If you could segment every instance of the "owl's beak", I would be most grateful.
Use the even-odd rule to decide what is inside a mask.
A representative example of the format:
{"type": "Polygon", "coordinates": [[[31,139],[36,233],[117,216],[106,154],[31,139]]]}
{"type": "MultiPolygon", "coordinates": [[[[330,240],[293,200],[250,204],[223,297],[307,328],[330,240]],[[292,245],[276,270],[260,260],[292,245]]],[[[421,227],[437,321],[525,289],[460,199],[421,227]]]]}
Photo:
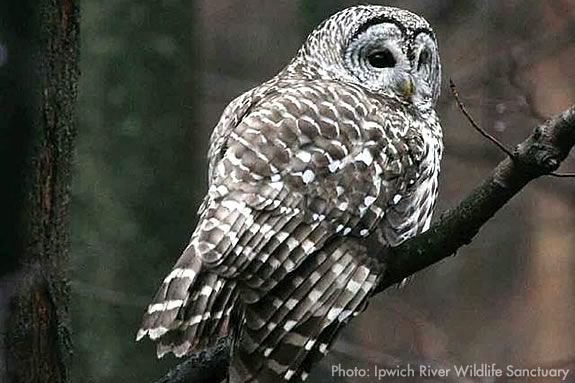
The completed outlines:
{"type": "Polygon", "coordinates": [[[411,76],[405,77],[407,78],[402,79],[400,83],[399,84],[399,88],[400,92],[404,97],[408,98],[412,96],[415,92],[415,84],[411,76]]]}

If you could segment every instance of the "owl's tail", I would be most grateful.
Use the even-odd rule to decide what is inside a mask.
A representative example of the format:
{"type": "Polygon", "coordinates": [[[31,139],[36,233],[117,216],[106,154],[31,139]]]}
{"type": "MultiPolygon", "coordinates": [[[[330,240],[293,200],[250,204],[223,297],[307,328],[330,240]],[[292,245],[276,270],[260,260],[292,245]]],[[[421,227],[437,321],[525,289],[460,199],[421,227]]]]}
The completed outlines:
{"type": "Polygon", "coordinates": [[[223,278],[213,273],[203,271],[200,257],[195,254],[194,246],[190,245],[183,253],[158,290],[152,302],[148,307],[137,335],[137,341],[148,335],[150,339],[157,341],[157,356],[161,357],[170,352],[180,357],[194,351],[213,346],[219,338],[228,334],[230,322],[231,311],[238,296],[235,282],[223,278]]]}
{"type": "Polygon", "coordinates": [[[311,368],[323,358],[344,325],[366,307],[368,297],[378,277],[362,261],[365,250],[349,240],[345,242],[337,241],[310,256],[297,270],[297,275],[285,278],[257,302],[245,306],[245,318],[240,339],[234,350],[231,360],[229,382],[236,383],[302,382],[306,379],[311,368]]]}

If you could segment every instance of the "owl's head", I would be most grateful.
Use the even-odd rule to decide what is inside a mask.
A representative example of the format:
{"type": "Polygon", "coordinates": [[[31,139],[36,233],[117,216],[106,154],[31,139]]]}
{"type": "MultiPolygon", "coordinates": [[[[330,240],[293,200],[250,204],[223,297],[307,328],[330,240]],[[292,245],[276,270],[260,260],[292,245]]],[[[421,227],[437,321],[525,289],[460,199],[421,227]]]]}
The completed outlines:
{"type": "Polygon", "coordinates": [[[441,67],[435,35],[427,21],[414,13],[396,8],[380,6],[359,6],[346,9],[335,14],[318,26],[309,36],[295,58],[286,69],[289,72],[302,74],[309,78],[318,78],[344,81],[362,86],[372,92],[395,97],[421,105],[434,105],[439,97],[441,81],[441,67]]]}

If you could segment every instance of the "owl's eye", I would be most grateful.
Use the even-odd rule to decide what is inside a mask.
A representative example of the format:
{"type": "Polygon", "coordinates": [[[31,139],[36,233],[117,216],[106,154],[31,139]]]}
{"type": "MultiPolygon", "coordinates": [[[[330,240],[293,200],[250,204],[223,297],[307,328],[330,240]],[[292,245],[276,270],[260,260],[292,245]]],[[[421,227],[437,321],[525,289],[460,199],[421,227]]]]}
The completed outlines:
{"type": "Polygon", "coordinates": [[[370,65],[376,68],[385,68],[394,67],[396,63],[396,59],[391,51],[387,49],[382,49],[384,50],[375,51],[369,54],[367,58],[370,65]]]}

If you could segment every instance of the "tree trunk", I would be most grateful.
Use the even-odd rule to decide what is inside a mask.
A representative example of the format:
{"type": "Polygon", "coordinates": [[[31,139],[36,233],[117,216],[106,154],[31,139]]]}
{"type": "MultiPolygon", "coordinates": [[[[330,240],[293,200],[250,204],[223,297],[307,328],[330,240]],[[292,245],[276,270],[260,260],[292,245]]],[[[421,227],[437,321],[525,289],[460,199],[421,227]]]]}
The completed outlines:
{"type": "Polygon", "coordinates": [[[68,221],[72,153],[75,133],[75,120],[74,113],[78,75],[79,7],[74,0],[10,1],[2,0],[0,16],[7,19],[2,22],[6,39],[4,46],[0,46],[0,73],[0,86],[4,95],[2,103],[7,123],[2,129],[1,151],[17,159],[7,158],[14,166],[10,172],[16,175],[7,186],[12,205],[5,208],[12,213],[12,235],[2,248],[3,256],[0,277],[0,324],[1,328],[0,367],[0,382],[66,382],[68,378],[68,362],[71,351],[68,324],[68,284],[66,278],[69,246],[68,221]]]}

